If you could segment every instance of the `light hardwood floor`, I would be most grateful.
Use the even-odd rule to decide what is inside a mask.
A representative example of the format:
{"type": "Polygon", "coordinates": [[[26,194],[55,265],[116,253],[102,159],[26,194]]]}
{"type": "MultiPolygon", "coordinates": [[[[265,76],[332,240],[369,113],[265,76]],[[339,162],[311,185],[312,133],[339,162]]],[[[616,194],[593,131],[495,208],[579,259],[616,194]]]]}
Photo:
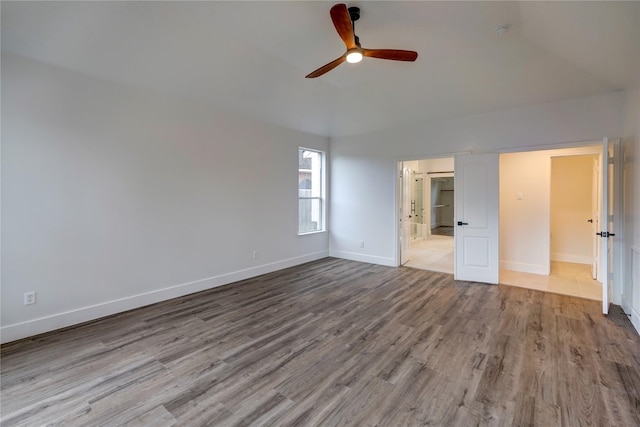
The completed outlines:
{"type": "Polygon", "coordinates": [[[142,308],[98,321],[1,346],[1,420],[3,426],[76,425],[87,426],[312,425],[443,426],[587,426],[640,426],[640,339],[618,306],[605,318],[597,302],[512,287],[453,281],[451,275],[406,268],[392,268],[329,258],[211,290],[142,308]]]}

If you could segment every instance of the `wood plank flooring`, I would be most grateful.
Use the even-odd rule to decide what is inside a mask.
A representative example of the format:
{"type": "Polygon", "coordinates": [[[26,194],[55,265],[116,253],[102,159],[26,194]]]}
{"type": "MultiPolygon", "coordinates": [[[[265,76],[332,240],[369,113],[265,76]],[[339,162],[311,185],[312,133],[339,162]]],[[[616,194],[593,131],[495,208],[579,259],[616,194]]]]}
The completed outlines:
{"type": "Polygon", "coordinates": [[[1,421],[3,426],[69,425],[88,426],[197,426],[201,425],[346,426],[439,426],[640,426],[640,338],[617,306],[608,317],[602,316],[598,302],[510,287],[453,281],[451,275],[404,268],[392,268],[329,258],[211,290],[138,309],[82,325],[5,345],[1,348],[1,421]]]}

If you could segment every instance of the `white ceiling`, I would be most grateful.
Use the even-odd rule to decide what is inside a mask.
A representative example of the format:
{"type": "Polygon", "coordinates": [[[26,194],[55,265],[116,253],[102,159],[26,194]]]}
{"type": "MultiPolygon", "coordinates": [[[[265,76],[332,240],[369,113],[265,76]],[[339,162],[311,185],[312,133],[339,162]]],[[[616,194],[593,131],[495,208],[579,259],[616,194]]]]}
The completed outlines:
{"type": "Polygon", "coordinates": [[[361,18],[355,25],[363,47],[416,50],[420,54],[415,64],[367,58],[360,64],[344,64],[318,79],[304,79],[306,74],[343,54],[344,47],[331,22],[328,11],[335,1],[179,2],[1,2],[2,51],[115,81],[188,98],[294,129],[329,136],[366,132],[421,121],[428,121],[622,90],[633,82],[640,58],[640,2],[492,2],[352,1],[346,5],[361,7],[361,18]],[[493,30],[504,23],[511,26],[507,33],[499,37],[493,30]]]}

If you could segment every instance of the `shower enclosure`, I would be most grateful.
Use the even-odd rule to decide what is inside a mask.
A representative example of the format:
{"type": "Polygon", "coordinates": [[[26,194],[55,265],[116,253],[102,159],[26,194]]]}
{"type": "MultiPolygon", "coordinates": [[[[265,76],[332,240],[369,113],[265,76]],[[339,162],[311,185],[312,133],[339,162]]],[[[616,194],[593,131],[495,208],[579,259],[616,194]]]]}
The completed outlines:
{"type": "Polygon", "coordinates": [[[410,234],[410,240],[422,239],[425,235],[424,216],[424,178],[422,173],[413,171],[412,173],[411,186],[411,192],[410,213],[411,217],[410,234]]]}

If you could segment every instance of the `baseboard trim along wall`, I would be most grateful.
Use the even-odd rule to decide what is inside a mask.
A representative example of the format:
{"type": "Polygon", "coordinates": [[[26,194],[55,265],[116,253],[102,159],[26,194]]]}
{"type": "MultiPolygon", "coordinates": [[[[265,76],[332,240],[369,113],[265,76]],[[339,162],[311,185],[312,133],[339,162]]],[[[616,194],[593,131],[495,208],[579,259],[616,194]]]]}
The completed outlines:
{"type": "Polygon", "coordinates": [[[381,265],[393,267],[397,266],[393,258],[389,258],[358,253],[342,251],[330,250],[330,256],[332,257],[362,262],[381,265]]]}
{"type": "Polygon", "coordinates": [[[547,275],[550,273],[545,266],[540,265],[507,261],[502,260],[500,263],[500,269],[503,269],[515,271],[534,274],[547,275]]]}
{"type": "Polygon", "coordinates": [[[583,264],[590,265],[592,264],[592,259],[588,256],[584,256],[569,254],[558,253],[552,252],[551,255],[551,261],[555,261],[573,263],[583,264]]]}
{"type": "Polygon", "coordinates": [[[106,302],[19,323],[2,326],[1,331],[0,342],[5,343],[67,327],[156,303],[225,285],[275,271],[324,258],[330,255],[328,250],[318,252],[279,261],[229,273],[180,284],[146,293],[106,302]]]}

